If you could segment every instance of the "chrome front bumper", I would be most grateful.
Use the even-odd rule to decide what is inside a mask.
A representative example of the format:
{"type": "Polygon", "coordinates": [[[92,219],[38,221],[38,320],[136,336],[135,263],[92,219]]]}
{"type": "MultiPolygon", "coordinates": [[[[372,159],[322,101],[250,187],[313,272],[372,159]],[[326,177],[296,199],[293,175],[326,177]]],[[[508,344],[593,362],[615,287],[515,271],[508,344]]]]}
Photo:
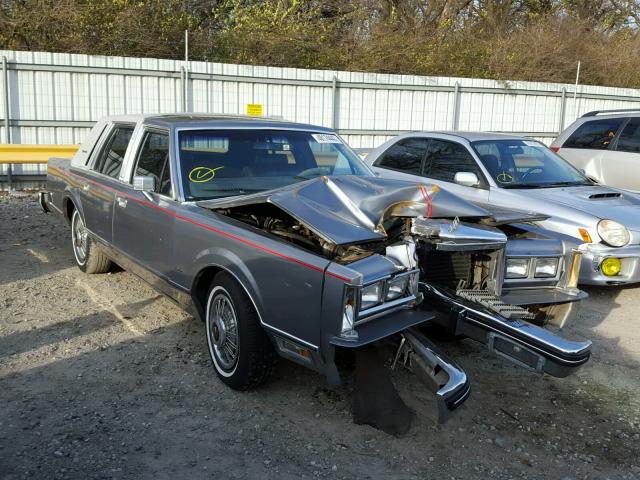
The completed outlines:
{"type": "Polygon", "coordinates": [[[581,246],[582,258],[579,280],[579,284],[607,286],[630,284],[640,282],[640,245],[630,245],[625,247],[617,248],[605,246],[601,244],[586,244],[581,246]],[[622,265],[621,272],[615,276],[607,276],[602,273],[600,266],[603,260],[610,257],[620,258],[622,265]]]}
{"type": "Polygon", "coordinates": [[[525,368],[557,377],[565,377],[573,373],[590,359],[592,341],[579,342],[568,340],[546,329],[523,320],[509,320],[482,306],[453,296],[446,291],[427,284],[420,284],[425,297],[425,304],[435,308],[444,314],[433,320],[455,335],[461,335],[477,341],[487,346],[489,350],[525,368]]]}

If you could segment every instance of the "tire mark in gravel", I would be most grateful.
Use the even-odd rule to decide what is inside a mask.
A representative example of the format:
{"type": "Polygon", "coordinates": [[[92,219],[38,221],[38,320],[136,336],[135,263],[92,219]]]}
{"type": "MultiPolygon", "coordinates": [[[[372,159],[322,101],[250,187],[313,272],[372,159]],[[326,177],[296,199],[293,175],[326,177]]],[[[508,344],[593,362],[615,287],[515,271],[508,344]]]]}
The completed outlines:
{"type": "Polygon", "coordinates": [[[137,336],[145,336],[146,332],[142,331],[120,313],[115,305],[101,295],[89,285],[83,282],[79,279],[76,279],[76,284],[84,289],[91,300],[98,305],[112,314],[116,318],[123,323],[124,326],[132,333],[137,336]]]}

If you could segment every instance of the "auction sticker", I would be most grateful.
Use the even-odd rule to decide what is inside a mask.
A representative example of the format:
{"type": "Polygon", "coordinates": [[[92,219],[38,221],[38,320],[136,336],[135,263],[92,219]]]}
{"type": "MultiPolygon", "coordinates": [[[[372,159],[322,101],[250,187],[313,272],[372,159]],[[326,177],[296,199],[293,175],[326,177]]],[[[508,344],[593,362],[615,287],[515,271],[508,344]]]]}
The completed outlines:
{"type": "Polygon", "coordinates": [[[246,112],[248,116],[263,116],[263,105],[261,104],[247,104],[246,107],[246,112]]]}
{"type": "Polygon", "coordinates": [[[340,144],[342,143],[340,139],[334,134],[312,134],[312,137],[319,143],[325,143],[340,144]]]}

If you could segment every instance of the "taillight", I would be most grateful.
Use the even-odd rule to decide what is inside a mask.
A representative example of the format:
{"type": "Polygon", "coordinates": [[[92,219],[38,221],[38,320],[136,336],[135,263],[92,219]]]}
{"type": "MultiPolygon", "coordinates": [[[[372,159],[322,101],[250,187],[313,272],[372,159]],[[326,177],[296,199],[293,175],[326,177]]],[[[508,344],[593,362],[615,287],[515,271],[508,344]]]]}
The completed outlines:
{"type": "Polygon", "coordinates": [[[553,146],[549,148],[555,153],[558,153],[560,149],[560,147],[557,147],[553,146]]]}

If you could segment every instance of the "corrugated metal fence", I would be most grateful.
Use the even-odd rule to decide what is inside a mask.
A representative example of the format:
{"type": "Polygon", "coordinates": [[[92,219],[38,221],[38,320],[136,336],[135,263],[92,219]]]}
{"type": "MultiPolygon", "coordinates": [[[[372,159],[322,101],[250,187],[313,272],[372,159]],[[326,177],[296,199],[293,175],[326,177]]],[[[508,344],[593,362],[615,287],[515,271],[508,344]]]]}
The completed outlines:
{"type": "MultiPolygon", "coordinates": [[[[3,70],[0,87],[2,93],[0,139],[3,143],[66,144],[80,143],[93,122],[103,115],[186,111],[245,114],[247,104],[262,104],[264,114],[295,121],[334,127],[354,147],[375,147],[393,135],[412,130],[479,130],[525,134],[549,142],[567,125],[584,112],[599,109],[640,107],[640,90],[579,85],[576,93],[573,85],[529,82],[500,82],[492,80],[301,69],[140,58],[94,56],[38,52],[0,51],[3,70]]],[[[43,173],[45,167],[34,165],[13,166],[15,174],[43,173]]]]}

